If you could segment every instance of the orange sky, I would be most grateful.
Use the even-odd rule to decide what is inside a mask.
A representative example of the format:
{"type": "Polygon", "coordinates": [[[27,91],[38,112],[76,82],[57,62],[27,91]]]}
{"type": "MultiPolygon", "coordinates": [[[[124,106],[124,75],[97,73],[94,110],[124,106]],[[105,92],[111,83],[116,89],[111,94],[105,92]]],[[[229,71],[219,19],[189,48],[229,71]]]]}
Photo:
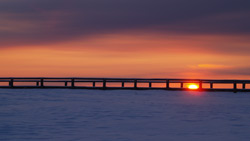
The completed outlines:
{"type": "Polygon", "coordinates": [[[0,77],[33,77],[37,76],[42,77],[46,76],[67,77],[131,77],[162,78],[183,78],[224,79],[250,79],[250,75],[247,70],[250,66],[248,63],[250,56],[248,55],[250,42],[246,37],[218,35],[208,35],[204,36],[198,35],[168,35],[157,33],[145,33],[139,32],[126,32],[93,36],[86,38],[78,38],[74,40],[50,44],[42,45],[17,46],[5,48],[0,48],[0,62],[1,66],[0,73],[0,77]]]}
{"type": "Polygon", "coordinates": [[[99,77],[170,78],[246,79],[250,79],[250,27],[250,1],[242,0],[219,0],[195,0],[191,1],[183,0],[148,0],[144,1],[138,0],[70,0],[2,0],[0,3],[0,77],[36,77],[99,77]]]}

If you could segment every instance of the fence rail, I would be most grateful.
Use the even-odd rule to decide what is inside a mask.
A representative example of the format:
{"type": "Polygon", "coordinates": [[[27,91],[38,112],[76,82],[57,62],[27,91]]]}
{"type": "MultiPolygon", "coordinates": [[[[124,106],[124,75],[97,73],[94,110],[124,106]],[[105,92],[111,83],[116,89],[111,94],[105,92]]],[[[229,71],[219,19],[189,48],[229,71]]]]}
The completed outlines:
{"type": "Polygon", "coordinates": [[[60,88],[83,89],[130,89],[143,90],[152,89],[175,90],[189,90],[188,85],[192,84],[196,84],[199,88],[193,91],[221,91],[244,92],[250,92],[250,80],[218,80],[196,79],[159,79],[155,78],[151,79],[137,78],[74,78],[52,77],[2,77],[0,80],[0,88],[60,88]],[[226,87],[219,87],[216,85],[223,85],[221,84],[231,85],[226,87]]]}

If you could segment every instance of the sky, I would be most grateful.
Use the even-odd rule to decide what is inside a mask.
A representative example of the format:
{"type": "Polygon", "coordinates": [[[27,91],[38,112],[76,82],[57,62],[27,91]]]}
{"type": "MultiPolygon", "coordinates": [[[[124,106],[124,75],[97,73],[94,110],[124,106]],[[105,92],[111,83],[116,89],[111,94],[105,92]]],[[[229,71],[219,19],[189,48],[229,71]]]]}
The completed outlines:
{"type": "Polygon", "coordinates": [[[151,78],[181,78],[214,79],[250,79],[250,0],[149,0],[63,0],[0,0],[0,77],[100,77],[151,78]]]}

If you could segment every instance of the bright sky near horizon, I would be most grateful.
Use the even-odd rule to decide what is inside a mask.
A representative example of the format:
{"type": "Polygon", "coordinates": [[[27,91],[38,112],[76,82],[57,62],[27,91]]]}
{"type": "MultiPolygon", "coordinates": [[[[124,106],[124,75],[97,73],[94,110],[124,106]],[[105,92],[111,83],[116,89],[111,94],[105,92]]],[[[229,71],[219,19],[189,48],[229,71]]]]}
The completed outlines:
{"type": "Polygon", "coordinates": [[[205,1],[195,0],[190,1],[182,0],[148,0],[144,1],[136,0],[82,0],[73,0],[69,1],[65,0],[2,0],[0,3],[0,77],[12,77],[25,76],[29,77],[38,76],[75,77],[143,77],[168,78],[239,79],[250,79],[250,12],[250,0],[203,0],[205,1]]]}

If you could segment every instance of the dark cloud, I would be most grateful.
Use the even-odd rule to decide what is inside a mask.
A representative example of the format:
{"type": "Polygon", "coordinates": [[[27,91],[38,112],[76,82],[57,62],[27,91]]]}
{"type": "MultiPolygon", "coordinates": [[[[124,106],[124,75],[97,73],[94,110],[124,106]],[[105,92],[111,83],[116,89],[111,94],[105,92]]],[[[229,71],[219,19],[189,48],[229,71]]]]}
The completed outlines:
{"type": "Polygon", "coordinates": [[[193,34],[226,34],[233,35],[237,34],[246,35],[250,35],[250,13],[250,0],[188,0],[143,0],[83,0],[24,0],[2,0],[0,3],[0,41],[1,47],[6,46],[19,45],[38,44],[59,42],[63,40],[69,40],[84,36],[87,37],[92,35],[124,31],[138,29],[146,31],[155,31],[164,33],[193,34]]]}

